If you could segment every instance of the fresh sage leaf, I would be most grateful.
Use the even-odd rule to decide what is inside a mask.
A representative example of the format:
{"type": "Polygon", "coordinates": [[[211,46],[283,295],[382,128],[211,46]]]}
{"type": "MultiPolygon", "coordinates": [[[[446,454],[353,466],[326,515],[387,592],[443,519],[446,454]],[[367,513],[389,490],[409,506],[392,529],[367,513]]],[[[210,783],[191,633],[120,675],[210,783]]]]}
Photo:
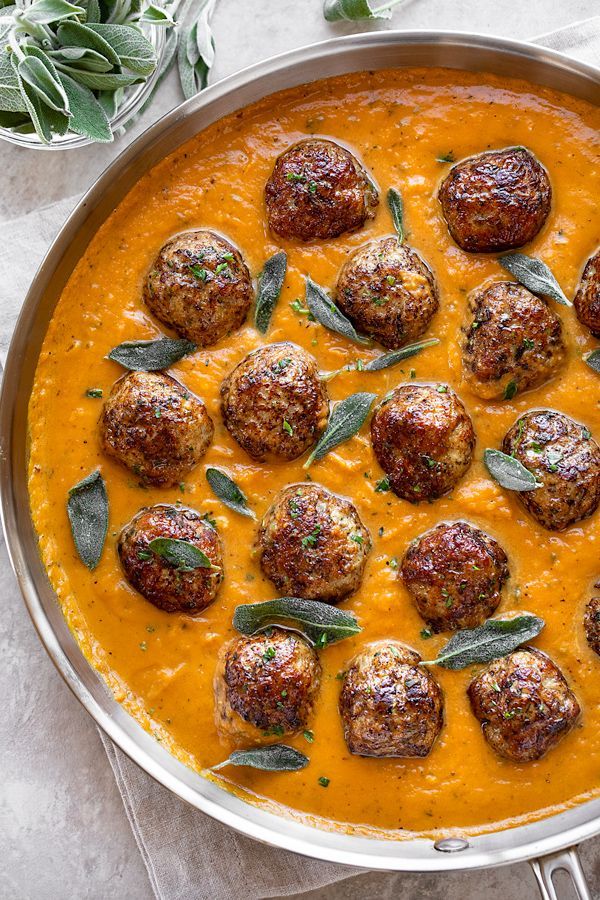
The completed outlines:
{"type": "Polygon", "coordinates": [[[104,73],[112,71],[113,64],[98,52],[87,48],[77,47],[65,47],[56,51],[48,51],[48,55],[56,63],[63,63],[79,69],[83,69],[87,71],[104,73]]]}
{"type": "Polygon", "coordinates": [[[162,558],[171,565],[179,569],[191,570],[198,568],[211,568],[212,564],[207,555],[192,543],[182,540],[166,538],[156,538],[149,542],[148,547],[153,553],[162,558]]]}
{"type": "Polygon", "coordinates": [[[334,303],[324,289],[307,277],[305,291],[306,303],[314,318],[328,329],[360,344],[369,344],[369,339],[358,334],[350,321],[334,303]]]}
{"type": "Polygon", "coordinates": [[[439,339],[435,338],[430,338],[406,346],[397,350],[391,351],[373,359],[362,367],[362,370],[372,372],[388,368],[419,353],[426,348],[439,344],[439,339]]]}
{"type": "Polygon", "coordinates": [[[21,94],[19,83],[16,73],[7,54],[0,52],[0,110],[8,112],[21,113],[26,112],[27,108],[24,100],[21,94]]]}
{"type": "Polygon", "coordinates": [[[117,57],[119,64],[138,74],[147,76],[153,72],[156,66],[157,60],[154,49],[149,41],[136,29],[129,26],[109,24],[91,24],[90,29],[107,44],[111,47],[117,57]]]}
{"type": "Polygon", "coordinates": [[[266,771],[297,771],[306,767],[310,760],[299,751],[287,745],[281,744],[270,745],[232,752],[228,759],[212,767],[214,771],[229,765],[250,767],[266,771]]]}
{"type": "Polygon", "coordinates": [[[163,8],[151,3],[149,3],[143,10],[139,21],[155,25],[160,25],[171,26],[175,24],[174,20],[168,12],[163,8]]]}
{"type": "Polygon", "coordinates": [[[521,253],[509,253],[499,257],[500,264],[516,278],[522,285],[535,294],[547,296],[559,303],[568,306],[573,306],[565,295],[553,274],[546,264],[537,258],[527,256],[521,253]]]}
{"type": "Polygon", "coordinates": [[[490,619],[476,628],[463,630],[456,633],[442,649],[435,660],[425,662],[424,665],[439,665],[450,670],[459,670],[477,663],[488,663],[509,653],[516,649],[522,644],[535,638],[544,627],[544,620],[530,613],[523,613],[512,618],[504,619],[490,619]]]}
{"type": "Polygon", "coordinates": [[[247,499],[244,494],[234,481],[224,472],[214,467],[209,467],[206,471],[206,478],[209,485],[216,497],[229,508],[245,516],[256,519],[256,517],[253,511],[249,508],[247,499]]]}
{"type": "Polygon", "coordinates": [[[134,341],[124,342],[110,351],[108,358],[133,371],[157,371],[164,370],[196,350],[196,346],[193,342],[183,339],[162,338],[156,340],[134,341]]]}
{"type": "MultiPolygon", "coordinates": [[[[74,21],[68,21],[58,27],[57,36],[60,42],[67,48],[69,47],[87,49],[97,52],[113,66],[118,66],[120,62],[118,54],[111,44],[103,36],[99,28],[118,28],[123,26],[110,26],[94,24],[85,25],[74,21]]],[[[135,32],[134,28],[125,29],[130,32],[135,32]]],[[[138,33],[144,42],[149,43],[138,33]]]]}
{"type": "Polygon", "coordinates": [[[65,0],[36,0],[36,2],[27,7],[22,14],[21,19],[25,19],[28,23],[34,24],[45,25],[75,16],[78,17],[85,17],[85,8],[70,3],[65,0]]]}
{"type": "Polygon", "coordinates": [[[18,72],[17,64],[13,55],[11,61],[16,71],[21,95],[36,132],[42,143],[47,144],[51,143],[53,134],[64,134],[68,127],[68,117],[46,106],[36,92],[23,80],[18,72]]]}
{"type": "Polygon", "coordinates": [[[520,492],[533,490],[542,486],[531,472],[515,458],[495,449],[486,449],[484,455],[484,462],[491,476],[503,487],[510,490],[520,492]]]}
{"type": "Polygon", "coordinates": [[[404,240],[403,211],[403,203],[401,195],[395,188],[390,188],[387,193],[387,201],[391,213],[393,224],[398,236],[398,243],[402,244],[404,240]]]}
{"type": "Polygon", "coordinates": [[[122,87],[129,86],[143,79],[135,73],[128,74],[118,73],[102,73],[90,72],[71,66],[61,63],[57,63],[57,68],[79,82],[94,90],[113,90],[122,87]]]}
{"type": "Polygon", "coordinates": [[[108,527],[108,498],[105,483],[99,471],[94,471],[71,489],[68,497],[67,510],[76,549],[81,560],[88,569],[94,570],[98,564],[102,554],[108,527]]]}
{"type": "Polygon", "coordinates": [[[67,115],[69,110],[67,97],[61,84],[56,76],[50,69],[51,61],[46,57],[47,63],[39,57],[31,55],[21,60],[18,65],[18,75],[41,99],[44,105],[60,113],[67,115]]]}
{"type": "Polygon", "coordinates": [[[177,56],[180,82],[185,98],[189,99],[206,86],[209,72],[214,60],[214,41],[210,26],[210,20],[216,4],[216,0],[202,0],[191,8],[196,17],[192,24],[183,29],[180,36],[177,56]]]}
{"type": "Polygon", "coordinates": [[[386,19],[390,18],[392,8],[403,0],[388,0],[388,2],[372,9],[367,0],[325,0],[323,8],[324,18],[329,22],[334,22],[342,20],[355,21],[378,18],[382,19],[386,19]]]}
{"type": "Polygon", "coordinates": [[[101,18],[101,14],[100,7],[98,0],[87,0],[86,5],[86,23],[88,24],[100,22],[101,18]]]}
{"type": "Polygon", "coordinates": [[[366,419],[376,395],[372,393],[358,392],[335,404],[326,428],[304,466],[305,470],[309,468],[313,461],[321,459],[333,449],[357,434],[366,419]]]}
{"type": "Polygon", "coordinates": [[[287,254],[283,251],[279,251],[266,261],[259,279],[258,294],[255,309],[255,325],[258,331],[263,334],[267,332],[273,312],[280,296],[287,269],[287,254]]]}
{"type": "Polygon", "coordinates": [[[238,605],[235,610],[233,620],[234,627],[243,634],[251,635],[270,625],[288,623],[303,634],[315,645],[324,646],[337,642],[360,633],[362,629],[353,615],[327,603],[292,597],[284,597],[252,604],[238,605]]]}
{"type": "Polygon", "coordinates": [[[113,141],[113,136],[108,117],[101,105],[90,89],[78,83],[65,74],[60,72],[59,77],[68,99],[71,116],[69,123],[70,130],[78,134],[88,137],[96,142],[103,142],[107,143],[113,141]]]}
{"type": "Polygon", "coordinates": [[[597,349],[588,354],[584,358],[584,360],[589,367],[596,372],[600,374],[600,349],[597,349]]]}

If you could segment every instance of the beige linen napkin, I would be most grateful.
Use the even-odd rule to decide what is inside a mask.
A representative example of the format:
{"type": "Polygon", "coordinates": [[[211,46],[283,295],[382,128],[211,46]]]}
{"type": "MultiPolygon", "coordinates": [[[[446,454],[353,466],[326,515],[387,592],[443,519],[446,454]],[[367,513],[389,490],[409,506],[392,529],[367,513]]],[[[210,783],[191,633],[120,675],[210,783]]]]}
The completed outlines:
{"type": "MultiPolygon", "coordinates": [[[[354,879],[363,871],[310,860],[259,844],[234,832],[181,801],[152,780],[113,745],[105,736],[101,736],[121,794],[127,815],[148,871],[153,890],[159,900],[230,900],[236,896],[246,900],[286,896],[306,892],[347,879],[353,879],[338,890],[331,888],[328,897],[384,897],[393,896],[399,900],[413,900],[417,897],[447,897],[447,887],[429,877],[418,881],[419,876],[400,876],[384,885],[382,876],[373,876],[373,886],[369,889],[362,878],[354,879]]],[[[56,233],[79,198],[71,197],[0,226],[0,283],[2,287],[0,333],[0,359],[3,364],[21,304],[37,266],[56,233]]],[[[600,65],[600,16],[536,38],[535,42],[596,65],[600,65]]]]}

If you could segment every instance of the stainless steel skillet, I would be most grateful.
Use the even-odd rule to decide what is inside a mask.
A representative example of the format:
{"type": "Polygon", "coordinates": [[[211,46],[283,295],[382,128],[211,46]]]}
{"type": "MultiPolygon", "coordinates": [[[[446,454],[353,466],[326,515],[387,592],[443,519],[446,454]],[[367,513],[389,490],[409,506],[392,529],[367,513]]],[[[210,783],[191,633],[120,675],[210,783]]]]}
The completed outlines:
{"type": "Polygon", "coordinates": [[[0,485],[4,531],[13,566],[32,620],[42,641],[63,678],[101,728],[134,761],[175,794],[220,821],[256,839],[314,858],[371,869],[440,872],[496,866],[531,859],[544,899],[557,898],[551,876],[558,867],[569,870],[581,900],[590,899],[573,846],[600,832],[600,798],[539,822],[462,841],[452,838],[436,842],[420,839],[399,842],[332,833],[280,817],[250,805],[208,782],[173,758],[124,711],[82,655],[64,619],[41,562],[29,512],[27,488],[27,406],[41,344],[61,290],[94,233],[127,192],[149,168],[203,128],[227,114],[279,90],[337,74],[402,66],[441,66],[522,78],[598,104],[600,100],[600,72],[550,50],[501,39],[460,33],[424,32],[381,32],[336,39],[281,55],[227,78],[171,112],[142,135],[113,162],[68,219],[41,266],[24,303],[7,360],[0,402],[0,485]]]}

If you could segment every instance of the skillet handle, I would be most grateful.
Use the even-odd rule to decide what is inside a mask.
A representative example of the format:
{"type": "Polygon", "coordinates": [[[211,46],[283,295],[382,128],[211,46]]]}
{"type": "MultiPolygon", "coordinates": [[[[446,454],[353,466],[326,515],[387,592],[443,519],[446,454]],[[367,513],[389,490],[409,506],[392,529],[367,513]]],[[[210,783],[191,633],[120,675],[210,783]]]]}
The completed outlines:
{"type": "Polygon", "coordinates": [[[569,874],[574,887],[577,900],[592,900],[575,846],[531,861],[531,865],[536,876],[543,900],[560,900],[553,881],[553,876],[556,871],[563,870],[569,874]]]}

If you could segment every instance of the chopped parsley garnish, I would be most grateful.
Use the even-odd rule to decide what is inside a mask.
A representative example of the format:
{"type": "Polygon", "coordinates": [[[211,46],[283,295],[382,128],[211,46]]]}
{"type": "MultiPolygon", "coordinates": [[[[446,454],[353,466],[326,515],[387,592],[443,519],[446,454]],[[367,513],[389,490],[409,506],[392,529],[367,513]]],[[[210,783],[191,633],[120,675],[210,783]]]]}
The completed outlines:
{"type": "Polygon", "coordinates": [[[194,264],[190,264],[188,267],[194,277],[204,282],[209,281],[209,274],[208,270],[204,268],[194,264]]]}
{"type": "Polygon", "coordinates": [[[86,396],[90,398],[102,398],[103,394],[103,390],[99,388],[89,388],[86,392],[86,396]]]}
{"type": "Polygon", "coordinates": [[[451,150],[446,153],[446,154],[436,157],[436,161],[440,163],[450,163],[455,161],[455,157],[453,151],[451,150]]]}
{"type": "Polygon", "coordinates": [[[375,492],[386,492],[390,490],[390,484],[389,479],[386,475],[384,478],[379,480],[376,484],[375,488],[375,492]]]}
{"type": "Polygon", "coordinates": [[[350,539],[358,544],[362,545],[364,541],[363,537],[360,533],[357,533],[350,535],[350,539]]]}
{"type": "Polygon", "coordinates": [[[273,659],[276,655],[276,649],[272,646],[268,646],[265,650],[263,654],[263,659],[267,661],[273,659]]]}
{"type": "Polygon", "coordinates": [[[425,640],[431,638],[432,636],[432,631],[427,627],[426,627],[421,630],[420,634],[421,638],[425,640]]]}
{"type": "Polygon", "coordinates": [[[303,730],[303,736],[305,740],[309,743],[313,743],[314,741],[314,736],[313,732],[309,730],[305,730],[304,732],[303,730]]]}
{"type": "Polygon", "coordinates": [[[293,434],[293,429],[289,422],[288,421],[284,419],[282,425],[283,430],[289,435],[292,436],[293,434]]]}
{"type": "Polygon", "coordinates": [[[292,182],[303,182],[306,180],[306,176],[300,173],[288,172],[285,177],[287,181],[292,182]]]}
{"type": "Polygon", "coordinates": [[[330,779],[324,776],[320,776],[322,777],[319,777],[318,782],[322,787],[327,788],[330,783],[330,779]]]}
{"type": "Polygon", "coordinates": [[[504,393],[504,400],[512,400],[517,393],[518,389],[517,383],[512,379],[506,386],[504,393]]]}
{"type": "Polygon", "coordinates": [[[301,542],[303,547],[306,549],[310,546],[314,546],[317,542],[318,536],[321,531],[321,526],[317,525],[310,534],[302,538],[301,542]]]}
{"type": "Polygon", "coordinates": [[[215,274],[220,274],[228,270],[228,263],[226,262],[225,262],[218,264],[215,270],[215,274]]]}

